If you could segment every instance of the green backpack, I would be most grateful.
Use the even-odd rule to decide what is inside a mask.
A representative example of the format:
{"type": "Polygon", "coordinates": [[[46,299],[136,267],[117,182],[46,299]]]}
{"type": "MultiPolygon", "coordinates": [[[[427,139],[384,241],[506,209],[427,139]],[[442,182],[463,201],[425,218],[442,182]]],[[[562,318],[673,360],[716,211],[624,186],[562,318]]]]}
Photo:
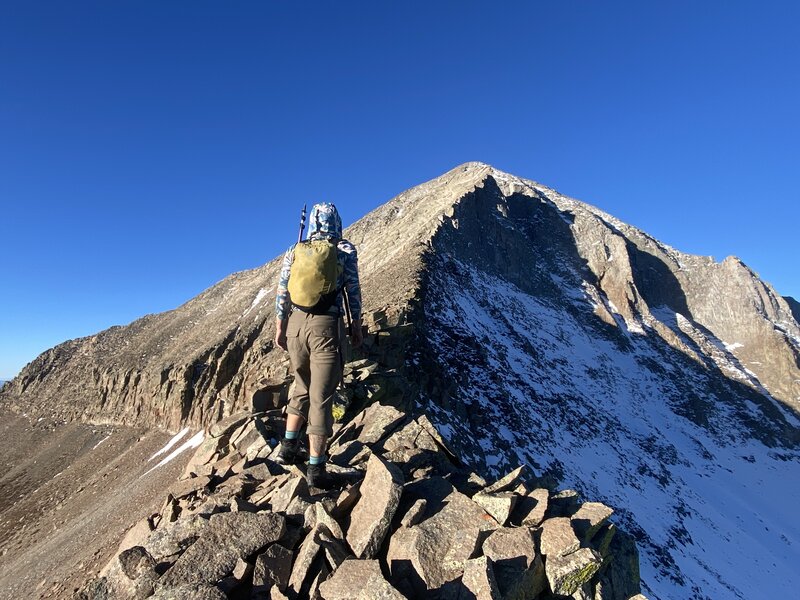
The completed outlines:
{"type": "Polygon", "coordinates": [[[304,310],[311,312],[326,312],[334,303],[338,294],[337,283],[342,268],[338,260],[336,244],[326,239],[319,240],[308,240],[298,243],[295,247],[288,288],[292,304],[304,310]]]}

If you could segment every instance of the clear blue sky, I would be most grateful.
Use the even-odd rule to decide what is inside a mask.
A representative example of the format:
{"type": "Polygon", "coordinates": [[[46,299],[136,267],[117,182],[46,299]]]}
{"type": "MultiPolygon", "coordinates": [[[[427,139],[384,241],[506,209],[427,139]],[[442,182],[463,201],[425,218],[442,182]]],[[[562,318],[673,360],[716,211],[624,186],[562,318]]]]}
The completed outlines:
{"type": "Polygon", "coordinates": [[[3,1],[0,8],[0,379],[9,378],[46,347],[177,306],[234,271],[256,267],[279,254],[294,238],[299,207],[305,202],[335,201],[349,223],[403,190],[469,160],[480,160],[596,205],[681,250],[718,258],[737,254],[782,294],[800,297],[797,238],[800,215],[800,34],[800,4],[793,2],[397,2],[3,1]]]}

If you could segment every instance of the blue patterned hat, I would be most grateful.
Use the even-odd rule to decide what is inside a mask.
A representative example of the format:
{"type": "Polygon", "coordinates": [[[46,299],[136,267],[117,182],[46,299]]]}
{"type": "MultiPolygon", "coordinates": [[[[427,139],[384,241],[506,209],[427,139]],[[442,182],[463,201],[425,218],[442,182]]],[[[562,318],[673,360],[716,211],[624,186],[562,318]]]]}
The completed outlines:
{"type": "Polygon", "coordinates": [[[310,213],[309,222],[309,237],[316,235],[323,235],[341,239],[342,235],[342,225],[341,218],[334,204],[330,203],[318,203],[313,206],[310,213]]]}

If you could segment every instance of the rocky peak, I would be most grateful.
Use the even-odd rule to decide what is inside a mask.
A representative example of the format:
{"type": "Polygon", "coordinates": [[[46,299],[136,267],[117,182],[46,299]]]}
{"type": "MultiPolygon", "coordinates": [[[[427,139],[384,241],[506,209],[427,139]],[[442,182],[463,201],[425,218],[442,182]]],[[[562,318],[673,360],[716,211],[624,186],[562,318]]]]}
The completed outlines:
{"type": "MultiPolygon", "coordinates": [[[[800,439],[800,337],[796,301],[783,298],[735,257],[721,261],[685,254],[598,209],[482,163],[468,163],[405,192],[359,220],[344,234],[359,247],[366,327],[365,347],[354,355],[339,408],[345,422],[376,401],[428,420],[458,464],[488,478],[497,478],[521,464],[529,464],[543,488],[570,487],[615,509],[620,524],[635,535],[642,553],[643,586],[658,598],[724,598],[792,595],[799,542],[783,530],[791,518],[784,509],[800,500],[798,446],[800,439]],[[757,558],[742,555],[735,544],[743,529],[765,549],[757,558]],[[719,497],[747,499],[718,507],[719,497]]],[[[273,347],[272,305],[279,258],[257,269],[232,275],[177,309],[58,346],[42,354],[0,393],[2,402],[19,410],[70,420],[204,429],[242,410],[264,411],[282,405],[290,382],[285,354],[273,347]]],[[[500,514],[513,500],[501,494],[487,501],[487,512],[500,514]]],[[[491,586],[485,563],[475,563],[468,576],[491,586]]],[[[568,529],[553,524],[553,540],[568,529]]]]}

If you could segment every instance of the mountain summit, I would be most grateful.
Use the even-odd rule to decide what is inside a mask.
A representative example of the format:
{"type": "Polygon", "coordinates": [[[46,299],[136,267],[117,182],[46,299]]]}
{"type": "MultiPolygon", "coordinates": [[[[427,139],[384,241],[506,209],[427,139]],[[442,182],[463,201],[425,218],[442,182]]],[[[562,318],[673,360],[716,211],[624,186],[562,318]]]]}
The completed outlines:
{"type": "MultiPolygon", "coordinates": [[[[720,262],[679,252],[598,209],[482,163],[467,163],[400,195],[356,222],[344,235],[358,246],[367,336],[364,353],[386,369],[386,385],[353,394],[353,407],[375,400],[427,415],[462,461],[485,476],[497,477],[523,461],[544,481],[576,489],[613,507],[625,528],[635,534],[642,552],[642,584],[653,598],[712,598],[789,597],[797,590],[800,535],[791,511],[800,499],[800,336],[796,302],[783,298],[734,256],[720,262]]],[[[236,411],[280,405],[290,383],[286,356],[273,346],[273,299],[280,264],[277,258],[257,270],[235,273],[177,309],[55,347],[34,360],[0,394],[3,404],[60,419],[170,428],[208,426],[236,411]]]]}

